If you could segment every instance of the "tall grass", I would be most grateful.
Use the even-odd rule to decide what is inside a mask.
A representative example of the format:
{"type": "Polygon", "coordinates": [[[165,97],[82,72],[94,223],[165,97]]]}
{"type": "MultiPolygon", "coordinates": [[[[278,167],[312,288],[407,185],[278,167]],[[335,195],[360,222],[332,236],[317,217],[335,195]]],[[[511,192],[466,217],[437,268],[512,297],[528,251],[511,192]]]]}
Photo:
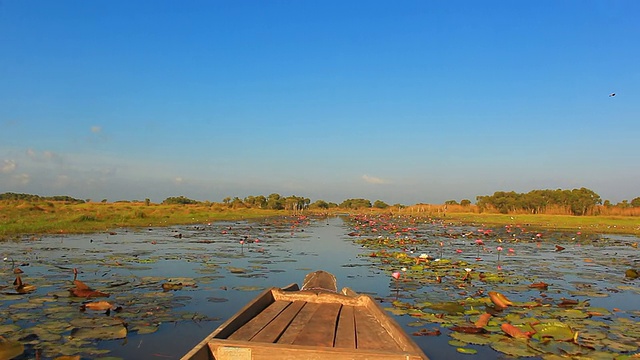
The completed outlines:
{"type": "Polygon", "coordinates": [[[12,201],[0,201],[0,238],[7,238],[29,234],[54,234],[83,233],[109,231],[119,227],[151,227],[208,222],[222,220],[232,220],[273,216],[286,214],[286,212],[254,209],[232,209],[199,204],[193,205],[170,205],[135,203],[94,203],[72,204],[54,202],[42,203],[28,203],[12,201]]]}

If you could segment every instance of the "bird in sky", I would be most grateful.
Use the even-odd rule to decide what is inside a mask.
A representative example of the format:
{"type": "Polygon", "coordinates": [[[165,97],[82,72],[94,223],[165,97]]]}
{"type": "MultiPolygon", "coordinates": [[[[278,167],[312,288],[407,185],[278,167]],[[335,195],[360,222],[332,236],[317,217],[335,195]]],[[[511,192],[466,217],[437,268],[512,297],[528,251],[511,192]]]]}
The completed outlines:
{"type": "Polygon", "coordinates": [[[614,97],[617,95],[614,93],[612,93],[608,96],[610,97],[614,97]]]}

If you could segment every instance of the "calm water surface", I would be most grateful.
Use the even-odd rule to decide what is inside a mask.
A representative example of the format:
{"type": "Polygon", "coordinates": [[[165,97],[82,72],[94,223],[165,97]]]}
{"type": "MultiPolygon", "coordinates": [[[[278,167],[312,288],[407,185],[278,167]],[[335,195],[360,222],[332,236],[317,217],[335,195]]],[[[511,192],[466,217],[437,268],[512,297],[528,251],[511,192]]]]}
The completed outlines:
{"type": "MultiPolygon", "coordinates": [[[[296,222],[280,220],[222,223],[147,229],[139,231],[120,229],[114,234],[99,234],[44,238],[34,241],[2,243],[2,284],[12,283],[11,262],[30,264],[22,267],[24,280],[38,285],[38,291],[30,295],[0,297],[0,325],[14,323],[24,327],[37,326],[38,319],[13,320],[16,304],[32,298],[59,295],[72,286],[72,268],[79,268],[79,279],[99,290],[110,291],[104,287],[123,281],[135,284],[148,284],[150,279],[156,279],[158,291],[161,283],[187,279],[197,286],[161,294],[170,297],[169,312],[184,314],[184,318],[154,318],[154,304],[139,316],[147,316],[150,323],[159,324],[157,332],[141,335],[131,330],[125,340],[98,342],[98,348],[110,350],[108,355],[128,359],[177,359],[258,294],[265,288],[300,283],[308,272],[322,268],[336,275],[339,287],[349,287],[359,292],[371,294],[388,307],[394,298],[409,295],[396,293],[389,271],[368,255],[371,251],[360,246],[347,234],[354,230],[341,217],[296,222]],[[196,314],[196,320],[189,320],[196,314]]],[[[506,269],[524,262],[531,264],[529,270],[531,277],[542,276],[550,282],[604,288],[619,285],[620,271],[598,263],[598,257],[621,256],[625,261],[637,264],[637,253],[623,243],[639,240],[633,237],[620,237],[620,246],[603,248],[581,245],[569,246],[561,253],[531,245],[531,249],[509,257],[503,257],[500,265],[506,269]],[[584,262],[585,254],[596,261],[584,262]]],[[[453,257],[455,248],[469,247],[469,239],[447,239],[446,250],[439,249],[437,244],[442,225],[426,222],[419,225],[423,232],[434,239],[413,251],[453,257]]],[[[449,338],[443,334],[437,337],[413,337],[431,359],[469,358],[447,344],[449,338]]],[[[606,297],[591,298],[592,306],[639,311],[637,292],[608,292],[606,297]]],[[[133,287],[127,294],[118,294],[115,286],[109,301],[145,303],[144,292],[133,287]]],[[[485,345],[474,358],[501,358],[500,354],[485,345]]],[[[408,316],[394,316],[409,334],[417,330],[407,325],[416,320],[408,316]]],[[[476,256],[472,250],[458,256],[471,262],[476,256]]],[[[462,227],[454,231],[463,232],[474,229],[462,227]]],[[[521,296],[536,296],[535,291],[521,296]]],[[[23,358],[34,358],[32,352],[23,358]]],[[[495,261],[492,254],[486,261],[495,261]]],[[[430,294],[419,294],[428,299],[430,294]]],[[[443,294],[433,294],[434,299],[443,294]]]]}

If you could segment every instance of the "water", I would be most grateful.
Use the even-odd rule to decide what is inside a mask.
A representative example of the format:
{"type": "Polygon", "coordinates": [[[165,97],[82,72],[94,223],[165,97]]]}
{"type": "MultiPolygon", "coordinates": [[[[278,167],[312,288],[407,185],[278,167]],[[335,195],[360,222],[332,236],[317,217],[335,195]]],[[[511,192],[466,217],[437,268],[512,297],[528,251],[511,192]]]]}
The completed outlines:
{"type": "MultiPolygon", "coordinates": [[[[337,275],[339,287],[349,287],[359,292],[371,294],[389,308],[396,294],[389,268],[369,256],[371,250],[354,243],[354,238],[346,235],[354,229],[341,218],[311,220],[291,218],[262,221],[246,221],[136,230],[119,229],[114,236],[106,233],[60,237],[45,237],[40,240],[2,243],[1,254],[4,260],[0,274],[3,284],[10,285],[13,279],[12,262],[24,269],[23,280],[38,286],[37,292],[25,295],[0,296],[0,325],[15,324],[23,328],[38,327],[52,321],[70,321],[71,317],[104,316],[75,312],[81,301],[65,297],[65,292],[72,287],[73,267],[79,270],[79,279],[98,290],[112,293],[108,299],[123,307],[122,315],[130,325],[126,340],[98,341],[95,351],[83,357],[99,357],[100,351],[109,351],[108,355],[128,359],[178,359],[265,288],[300,283],[309,271],[323,269],[337,275]],[[51,300],[28,310],[38,315],[32,318],[16,315],[21,304],[38,298],[51,300]],[[177,291],[162,292],[161,284],[180,282],[188,285],[177,291]],[[48,314],[55,304],[73,309],[68,316],[48,314]],[[146,324],[158,330],[148,335],[131,330],[146,324]]],[[[555,252],[534,242],[520,244],[515,255],[502,257],[499,263],[505,272],[519,272],[526,263],[529,278],[543,277],[557,289],[558,297],[578,287],[600,289],[639,285],[620,280],[625,267],[637,266],[637,250],[625,245],[636,237],[614,237],[614,244],[607,247],[569,243],[563,252],[555,252]],[[601,258],[615,255],[621,260],[619,266],[613,266],[601,258]],[[586,255],[594,261],[583,261],[586,255]]],[[[470,239],[450,236],[471,231],[469,227],[444,227],[440,223],[418,223],[416,232],[423,236],[416,253],[425,252],[459,258],[473,263],[477,255],[470,239]],[[461,255],[454,251],[459,248],[466,250],[461,255]],[[437,246],[440,241],[446,241],[446,247],[437,246]]],[[[592,306],[637,311],[638,290],[613,292],[604,290],[606,297],[590,297],[592,306]]],[[[447,344],[450,338],[444,335],[434,337],[413,337],[431,359],[468,357],[447,344]]],[[[444,294],[434,284],[417,289],[415,294],[400,293],[400,297],[441,298],[444,294]]],[[[487,346],[477,346],[477,358],[495,359],[501,355],[487,346]]],[[[498,264],[494,250],[483,248],[483,268],[498,264]]],[[[408,333],[417,329],[409,325],[416,319],[406,316],[394,316],[408,333]]],[[[535,291],[521,291],[521,301],[540,294],[535,291]]],[[[33,358],[34,348],[29,346],[25,358],[33,358]]],[[[0,335],[8,338],[17,337],[14,331],[0,335]]],[[[58,342],[65,343],[69,327],[58,342]]]]}

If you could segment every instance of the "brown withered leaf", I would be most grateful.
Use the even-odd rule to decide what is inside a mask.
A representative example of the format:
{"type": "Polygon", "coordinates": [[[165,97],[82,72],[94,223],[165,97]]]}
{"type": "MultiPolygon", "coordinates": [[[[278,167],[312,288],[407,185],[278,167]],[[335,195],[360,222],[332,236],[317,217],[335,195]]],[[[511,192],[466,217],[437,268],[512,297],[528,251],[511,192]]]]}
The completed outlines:
{"type": "Polygon", "coordinates": [[[113,304],[110,303],[106,301],[96,301],[81,305],[81,309],[87,309],[99,311],[108,310],[114,308],[113,304]]]}
{"type": "Polygon", "coordinates": [[[483,313],[479,318],[474,324],[477,328],[482,328],[487,325],[492,315],[488,313],[483,313]]]}
{"type": "Polygon", "coordinates": [[[83,282],[79,280],[74,280],[73,282],[75,286],[76,289],[81,290],[91,290],[91,288],[83,282]]]}
{"type": "Polygon", "coordinates": [[[529,288],[533,288],[547,290],[549,285],[543,282],[536,282],[538,283],[533,283],[529,285],[529,288]]]}
{"type": "Polygon", "coordinates": [[[456,326],[450,327],[450,330],[463,333],[476,334],[485,333],[487,332],[484,328],[473,325],[474,326],[456,326]]]}
{"type": "Polygon", "coordinates": [[[508,323],[503,323],[501,326],[502,331],[513,338],[528,339],[529,337],[526,333],[521,330],[513,325],[508,323]]]}
{"type": "Polygon", "coordinates": [[[102,292],[89,289],[79,289],[73,288],[69,290],[73,296],[78,297],[88,298],[103,297],[109,297],[110,295],[102,292]]]}
{"type": "Polygon", "coordinates": [[[511,301],[502,294],[494,291],[490,291],[488,294],[491,300],[497,308],[502,309],[514,304],[511,301]]]}
{"type": "Polygon", "coordinates": [[[437,336],[441,335],[441,333],[440,329],[436,328],[429,330],[428,330],[425,328],[423,328],[416,332],[412,333],[413,336],[437,336]]]}

